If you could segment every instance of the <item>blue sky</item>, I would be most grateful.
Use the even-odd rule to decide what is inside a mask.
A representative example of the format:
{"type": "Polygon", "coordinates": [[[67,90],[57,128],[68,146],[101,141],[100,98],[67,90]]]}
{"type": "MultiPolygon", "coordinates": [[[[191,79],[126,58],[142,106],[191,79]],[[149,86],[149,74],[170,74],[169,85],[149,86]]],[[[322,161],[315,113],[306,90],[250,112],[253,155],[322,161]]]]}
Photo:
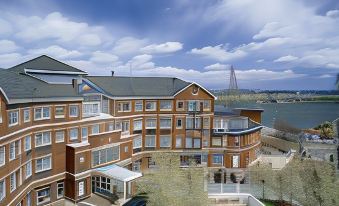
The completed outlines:
{"type": "Polygon", "coordinates": [[[8,1],[0,0],[0,68],[6,68],[43,54],[49,55],[78,68],[87,71],[92,75],[109,75],[112,69],[118,75],[149,76],[174,76],[199,83],[210,89],[228,88],[229,68],[231,64],[235,67],[239,88],[258,89],[334,89],[336,75],[339,71],[339,2],[335,0],[223,0],[175,0],[171,1],[159,0],[105,0],[101,1],[35,0],[8,1]]]}

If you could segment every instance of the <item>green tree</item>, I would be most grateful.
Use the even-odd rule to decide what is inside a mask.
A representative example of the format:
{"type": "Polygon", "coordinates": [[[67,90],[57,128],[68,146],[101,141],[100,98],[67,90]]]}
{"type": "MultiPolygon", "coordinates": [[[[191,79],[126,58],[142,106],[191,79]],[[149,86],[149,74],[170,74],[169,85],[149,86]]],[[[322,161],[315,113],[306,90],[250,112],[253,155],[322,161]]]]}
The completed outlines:
{"type": "Polygon", "coordinates": [[[156,206],[161,205],[176,205],[180,206],[193,205],[207,205],[208,197],[207,193],[204,189],[204,178],[205,178],[203,169],[196,166],[193,162],[186,168],[180,168],[180,160],[179,155],[171,153],[161,152],[163,153],[153,153],[152,158],[156,165],[156,168],[145,173],[143,177],[138,182],[137,187],[138,193],[146,193],[148,197],[148,205],[152,205],[156,206]]]}

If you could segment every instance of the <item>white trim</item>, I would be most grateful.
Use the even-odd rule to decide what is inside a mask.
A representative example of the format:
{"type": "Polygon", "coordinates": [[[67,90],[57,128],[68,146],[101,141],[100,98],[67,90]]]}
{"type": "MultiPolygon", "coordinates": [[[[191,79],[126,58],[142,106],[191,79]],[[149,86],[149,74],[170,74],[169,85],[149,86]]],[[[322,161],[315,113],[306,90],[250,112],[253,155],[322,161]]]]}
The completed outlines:
{"type": "Polygon", "coordinates": [[[38,173],[50,170],[52,169],[52,154],[49,154],[44,156],[36,158],[35,159],[35,174],[38,173]],[[47,168],[43,168],[43,164],[44,164],[42,160],[42,169],[40,170],[37,169],[37,164],[38,166],[37,161],[40,159],[46,158],[49,157],[50,159],[49,163],[49,167],[47,168]]]}
{"type": "Polygon", "coordinates": [[[36,73],[41,73],[56,74],[77,74],[82,75],[80,74],[86,75],[89,73],[85,72],[78,72],[64,71],[60,70],[62,71],[45,70],[43,70],[29,69],[25,68],[24,71],[27,75],[27,72],[36,73]]]}
{"type": "Polygon", "coordinates": [[[39,205],[43,204],[44,203],[52,201],[51,200],[51,187],[50,186],[46,186],[48,187],[41,188],[37,190],[36,191],[36,204],[39,205]],[[38,192],[44,190],[48,189],[49,189],[49,200],[46,201],[46,200],[39,203],[38,202],[38,197],[39,199],[38,192]]]}
{"type": "Polygon", "coordinates": [[[1,92],[4,96],[7,102],[9,103],[9,99],[6,94],[2,88],[1,86],[0,89],[1,92]]]}
{"type": "Polygon", "coordinates": [[[195,84],[196,85],[200,87],[201,88],[210,95],[216,100],[218,98],[210,92],[199,84],[195,82],[192,82],[192,83],[182,89],[175,94],[173,95],[176,96],[182,92],[184,91],[191,86],[195,84]]]}
{"type": "Polygon", "coordinates": [[[49,98],[24,98],[12,99],[7,103],[10,104],[28,103],[33,102],[57,102],[74,101],[82,101],[83,99],[83,97],[51,97],[49,98]]]}

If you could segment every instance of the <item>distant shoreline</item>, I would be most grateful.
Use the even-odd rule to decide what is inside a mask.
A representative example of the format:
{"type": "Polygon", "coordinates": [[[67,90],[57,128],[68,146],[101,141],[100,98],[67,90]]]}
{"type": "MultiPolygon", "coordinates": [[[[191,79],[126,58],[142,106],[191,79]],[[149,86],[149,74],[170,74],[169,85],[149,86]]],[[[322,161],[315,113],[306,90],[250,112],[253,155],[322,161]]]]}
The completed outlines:
{"type": "Polygon", "coordinates": [[[287,102],[257,102],[255,103],[262,104],[281,104],[292,103],[290,104],[297,103],[339,103],[339,101],[337,100],[323,100],[325,101],[319,100],[306,100],[304,101],[287,102]]]}

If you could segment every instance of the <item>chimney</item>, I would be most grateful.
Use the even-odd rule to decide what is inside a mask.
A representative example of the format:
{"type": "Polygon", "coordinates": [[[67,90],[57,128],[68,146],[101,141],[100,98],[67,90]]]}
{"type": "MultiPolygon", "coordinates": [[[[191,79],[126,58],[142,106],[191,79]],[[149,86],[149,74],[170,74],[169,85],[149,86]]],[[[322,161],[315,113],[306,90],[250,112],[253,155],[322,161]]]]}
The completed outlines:
{"type": "Polygon", "coordinates": [[[114,75],[114,71],[111,71],[111,75],[113,78],[114,75]]]}

